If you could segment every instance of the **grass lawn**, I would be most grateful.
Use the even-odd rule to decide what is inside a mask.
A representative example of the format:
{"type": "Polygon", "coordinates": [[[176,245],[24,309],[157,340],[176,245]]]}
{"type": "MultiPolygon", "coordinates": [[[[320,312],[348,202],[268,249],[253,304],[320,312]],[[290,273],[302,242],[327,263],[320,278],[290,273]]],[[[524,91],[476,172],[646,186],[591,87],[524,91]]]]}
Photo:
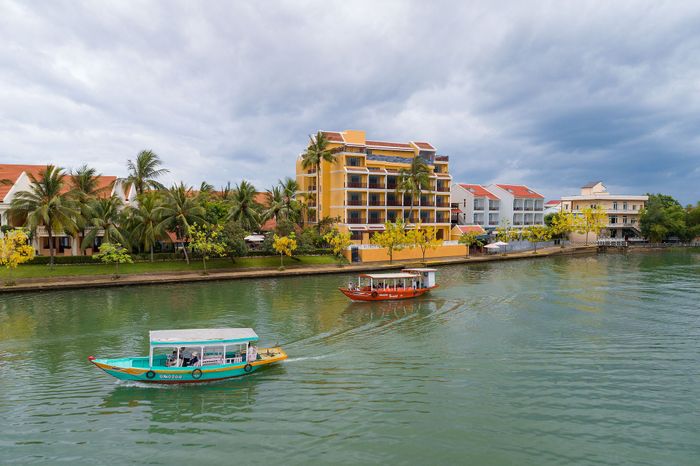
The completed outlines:
{"type": "MultiPolygon", "coordinates": [[[[52,269],[47,265],[21,265],[14,270],[12,274],[14,279],[72,276],[89,275],[110,275],[114,273],[114,265],[89,264],[54,265],[52,269]]],[[[132,264],[123,264],[118,267],[120,275],[147,273],[176,272],[183,271],[203,271],[202,260],[192,261],[189,265],[183,260],[181,261],[141,262],[132,264]]],[[[233,264],[229,258],[220,258],[207,261],[207,270],[239,269],[265,267],[272,268],[279,267],[280,257],[246,257],[237,259],[233,264]]],[[[334,257],[329,255],[321,256],[300,256],[293,259],[286,257],[284,262],[286,267],[292,267],[325,264],[331,264],[335,262],[334,257]]],[[[0,271],[0,282],[7,280],[9,276],[8,270],[3,267],[0,271]]]]}

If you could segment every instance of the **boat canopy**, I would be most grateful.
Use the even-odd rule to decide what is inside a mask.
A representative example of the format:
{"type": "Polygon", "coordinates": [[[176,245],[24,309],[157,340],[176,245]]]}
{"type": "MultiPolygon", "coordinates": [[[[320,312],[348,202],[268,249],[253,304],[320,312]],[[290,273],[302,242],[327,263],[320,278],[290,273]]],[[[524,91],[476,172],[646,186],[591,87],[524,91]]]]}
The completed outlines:
{"type": "Polygon", "coordinates": [[[193,329],[163,330],[149,331],[149,337],[151,346],[184,346],[192,344],[200,344],[204,345],[234,343],[242,343],[250,341],[257,341],[260,337],[250,328],[221,328],[217,329],[193,329]]]}
{"type": "Polygon", "coordinates": [[[417,273],[390,273],[386,274],[363,274],[359,276],[365,278],[370,278],[375,280],[378,279],[411,279],[417,277],[417,273]]]}

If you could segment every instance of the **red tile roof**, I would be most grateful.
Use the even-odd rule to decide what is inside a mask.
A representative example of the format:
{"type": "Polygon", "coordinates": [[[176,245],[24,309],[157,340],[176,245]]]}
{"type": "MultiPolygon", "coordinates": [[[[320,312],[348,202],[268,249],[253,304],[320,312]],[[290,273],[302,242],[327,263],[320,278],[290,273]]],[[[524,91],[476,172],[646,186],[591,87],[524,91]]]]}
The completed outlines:
{"type": "Polygon", "coordinates": [[[334,132],[322,131],[322,134],[324,134],[330,143],[331,142],[344,142],[344,138],[340,132],[334,132]]]}
{"type": "Polygon", "coordinates": [[[459,229],[461,233],[474,232],[482,234],[485,234],[486,232],[482,226],[478,225],[456,225],[455,227],[459,229]]]}
{"type": "Polygon", "coordinates": [[[414,142],[414,143],[418,148],[422,149],[431,150],[435,150],[435,149],[430,143],[424,142],[414,142]]]}
{"type": "Polygon", "coordinates": [[[459,184],[459,186],[473,193],[474,197],[482,197],[487,198],[493,200],[498,200],[499,198],[495,195],[482,186],[474,184],[459,184]]]}
{"type": "Polygon", "coordinates": [[[550,200],[545,203],[545,206],[555,206],[561,204],[561,200],[550,200]]]}
{"type": "Polygon", "coordinates": [[[267,193],[265,192],[257,192],[253,198],[254,202],[263,206],[268,206],[268,200],[267,193]]]}
{"type": "Polygon", "coordinates": [[[382,141],[366,140],[366,146],[383,147],[397,148],[408,149],[412,149],[411,145],[407,143],[392,142],[382,141]]]}
{"type": "Polygon", "coordinates": [[[515,185],[495,184],[500,188],[505,190],[513,194],[517,198],[532,198],[543,199],[543,196],[524,185],[515,185]]]}
{"type": "MultiPolygon", "coordinates": [[[[8,164],[0,164],[0,180],[7,179],[11,181],[12,185],[0,185],[0,202],[4,201],[4,199],[21,174],[24,172],[37,178],[40,171],[46,168],[46,165],[30,165],[8,164]]],[[[100,176],[98,179],[98,189],[107,188],[117,181],[117,176],[100,176]]],[[[111,189],[104,189],[99,197],[109,197],[111,194],[111,189]]],[[[72,185],[68,182],[64,184],[63,191],[64,193],[71,189],[72,185]]]]}

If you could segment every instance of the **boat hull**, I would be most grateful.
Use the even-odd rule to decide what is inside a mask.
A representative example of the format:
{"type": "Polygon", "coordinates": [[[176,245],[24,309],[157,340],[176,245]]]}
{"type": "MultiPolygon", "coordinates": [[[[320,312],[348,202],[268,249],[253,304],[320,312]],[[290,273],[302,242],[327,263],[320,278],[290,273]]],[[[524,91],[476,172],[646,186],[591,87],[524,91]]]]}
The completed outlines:
{"type": "Polygon", "coordinates": [[[129,367],[128,361],[140,358],[104,359],[91,359],[90,362],[108,374],[120,380],[160,384],[173,384],[202,383],[228,379],[250,374],[264,366],[287,359],[286,353],[277,347],[268,349],[261,349],[260,354],[262,358],[249,364],[245,363],[207,366],[199,367],[164,367],[160,366],[150,367],[129,367]]]}
{"type": "Polygon", "coordinates": [[[356,290],[350,290],[346,288],[339,288],[339,290],[353,301],[374,301],[397,300],[416,298],[423,295],[438,286],[429,288],[420,288],[414,289],[410,288],[404,289],[365,290],[364,289],[356,290]]]}

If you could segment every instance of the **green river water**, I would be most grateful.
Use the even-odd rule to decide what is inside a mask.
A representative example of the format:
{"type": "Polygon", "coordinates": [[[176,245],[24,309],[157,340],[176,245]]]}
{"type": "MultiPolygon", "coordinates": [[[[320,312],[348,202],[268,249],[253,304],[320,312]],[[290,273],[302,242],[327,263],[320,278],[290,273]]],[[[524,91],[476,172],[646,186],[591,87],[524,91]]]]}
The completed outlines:
{"type": "Polygon", "coordinates": [[[528,260],[439,268],[439,288],[429,296],[409,302],[351,303],[336,289],[352,277],[339,275],[7,295],[0,295],[0,464],[355,464],[359,463],[513,465],[588,464],[698,465],[700,457],[700,251],[689,251],[528,260]],[[282,344],[290,360],[239,379],[196,386],[157,387],[119,382],[88,364],[87,355],[108,357],[147,354],[149,329],[220,327],[254,327],[264,344],[282,344]]]}

